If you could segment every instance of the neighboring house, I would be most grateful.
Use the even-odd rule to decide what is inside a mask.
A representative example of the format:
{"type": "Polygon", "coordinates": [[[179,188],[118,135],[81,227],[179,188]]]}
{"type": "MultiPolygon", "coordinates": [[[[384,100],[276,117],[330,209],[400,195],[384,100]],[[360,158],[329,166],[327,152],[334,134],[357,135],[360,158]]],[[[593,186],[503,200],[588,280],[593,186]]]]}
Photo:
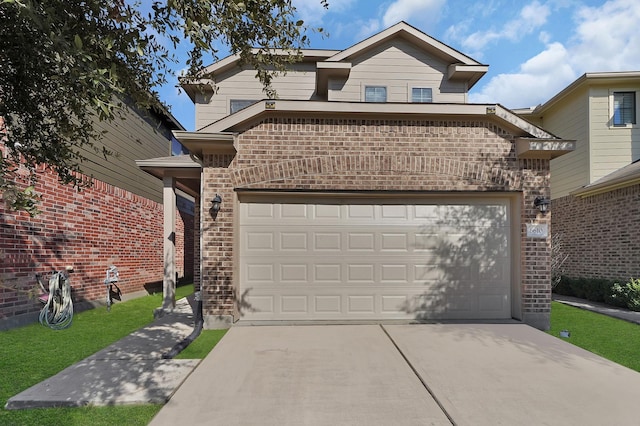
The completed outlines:
{"type": "MultiPolygon", "coordinates": [[[[88,147],[84,152],[86,159],[81,165],[83,172],[92,178],[93,186],[78,191],[70,186],[59,185],[56,174],[43,168],[39,173],[40,180],[35,190],[42,194],[41,213],[33,218],[24,212],[8,211],[4,203],[0,203],[0,252],[0,330],[35,320],[42,305],[28,295],[36,287],[35,273],[47,274],[53,270],[64,270],[66,266],[73,266],[74,271],[71,275],[72,295],[75,303],[86,301],[104,300],[106,296],[105,276],[110,264],[118,267],[120,278],[118,285],[126,297],[148,291],[156,291],[163,278],[163,208],[162,186],[156,179],[140,170],[135,163],[136,159],[171,155],[173,149],[181,152],[180,144],[172,137],[172,130],[184,129],[169,113],[139,113],[130,108],[123,118],[97,124],[106,132],[102,140],[96,142],[96,151],[88,147]],[[103,146],[116,154],[106,158],[101,154],[103,146]]],[[[178,247],[177,272],[180,277],[193,277],[193,195],[182,193],[175,237],[178,247]]]]}
{"type": "Polygon", "coordinates": [[[549,219],[534,206],[535,198],[549,196],[549,160],[572,149],[573,143],[556,137],[498,105],[468,105],[468,91],[486,72],[488,67],[402,22],[344,50],[303,50],[304,59],[274,81],[278,99],[265,99],[254,71],[240,66],[234,55],[208,67],[210,91],[194,85],[183,86],[195,103],[197,132],[173,132],[197,160],[141,166],[169,184],[192,183],[200,177],[200,197],[195,200],[201,230],[196,281],[201,283],[206,328],[226,326],[234,322],[325,321],[341,322],[444,319],[519,319],[541,328],[549,327],[550,299],[550,238],[545,232],[549,219]],[[215,211],[216,194],[221,200],[219,213],[215,211]]]}
{"type": "Polygon", "coordinates": [[[563,253],[568,256],[562,273],[571,277],[601,278],[626,280],[640,277],[640,242],[637,237],[640,230],[640,134],[638,111],[640,104],[640,71],[630,72],[608,72],[584,74],[544,104],[520,114],[525,118],[564,138],[575,139],[577,143],[575,151],[551,161],[552,230],[560,239],[563,253]]]}

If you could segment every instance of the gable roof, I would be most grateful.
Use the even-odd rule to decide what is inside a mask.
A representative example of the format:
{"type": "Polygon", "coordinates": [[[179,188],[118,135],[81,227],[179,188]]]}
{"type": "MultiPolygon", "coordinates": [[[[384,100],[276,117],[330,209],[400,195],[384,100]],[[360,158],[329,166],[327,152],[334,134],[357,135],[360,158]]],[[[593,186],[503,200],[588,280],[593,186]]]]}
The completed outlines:
{"type": "MultiPolygon", "coordinates": [[[[488,70],[488,65],[483,64],[430,36],[405,22],[402,21],[346,49],[342,50],[300,49],[303,62],[316,62],[318,92],[323,93],[326,89],[327,79],[331,76],[347,76],[351,68],[351,60],[384,43],[396,38],[401,38],[447,63],[447,79],[455,81],[467,81],[467,90],[471,89],[488,70]]],[[[203,79],[193,80],[180,79],[180,85],[195,103],[196,92],[203,90],[213,90],[216,76],[240,65],[240,55],[231,55],[204,68],[201,73],[203,79]]],[[[275,49],[269,53],[277,55],[290,55],[296,53],[282,49],[275,49]]],[[[252,53],[258,53],[260,49],[253,49],[252,53]]]]}
{"type": "MultiPolygon", "coordinates": [[[[212,90],[215,83],[215,77],[241,65],[241,59],[239,54],[232,54],[202,69],[201,74],[202,78],[194,80],[179,78],[180,85],[185,91],[194,103],[196,94],[203,90],[212,90]]],[[[313,62],[322,61],[334,55],[340,51],[336,50],[311,49],[301,49],[302,59],[303,62],[313,62]]],[[[294,52],[282,49],[274,49],[271,53],[284,56],[296,54],[294,52]]],[[[261,49],[254,48],[251,53],[257,54],[261,49]]]]}
{"type": "Polygon", "coordinates": [[[584,87],[595,84],[617,84],[631,82],[640,82],[640,71],[627,71],[623,72],[593,72],[583,74],[555,95],[550,99],[544,103],[539,105],[532,110],[523,109],[517,111],[526,114],[539,115],[558,103],[576,91],[584,87]]]}
{"type": "Polygon", "coordinates": [[[419,48],[441,58],[450,64],[449,73],[449,78],[460,79],[469,79],[469,88],[473,86],[488,70],[488,66],[481,63],[451,47],[433,38],[405,22],[402,21],[326,59],[326,62],[334,62],[347,61],[394,38],[402,38],[410,42],[419,48]]]}
{"type": "Polygon", "coordinates": [[[402,21],[346,49],[339,52],[325,60],[323,68],[330,67],[330,64],[345,63],[350,65],[350,61],[372,49],[395,38],[400,38],[408,41],[420,49],[440,58],[448,64],[447,73],[447,78],[451,80],[468,82],[467,90],[474,86],[477,81],[488,71],[488,65],[483,64],[430,36],[405,22],[402,21]]]}

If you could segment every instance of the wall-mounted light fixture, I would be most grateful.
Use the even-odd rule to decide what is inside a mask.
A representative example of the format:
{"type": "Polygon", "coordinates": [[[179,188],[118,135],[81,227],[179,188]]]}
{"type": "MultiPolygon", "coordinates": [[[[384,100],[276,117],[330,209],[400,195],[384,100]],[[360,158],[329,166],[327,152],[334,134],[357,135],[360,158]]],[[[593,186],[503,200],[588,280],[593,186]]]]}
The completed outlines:
{"type": "Polygon", "coordinates": [[[541,197],[536,197],[534,201],[534,205],[540,212],[544,214],[548,212],[549,211],[550,201],[549,199],[541,197]]]}
{"type": "Polygon", "coordinates": [[[210,209],[211,216],[215,219],[217,216],[219,211],[220,211],[222,199],[220,195],[216,193],[216,195],[212,201],[212,205],[210,209]]]}

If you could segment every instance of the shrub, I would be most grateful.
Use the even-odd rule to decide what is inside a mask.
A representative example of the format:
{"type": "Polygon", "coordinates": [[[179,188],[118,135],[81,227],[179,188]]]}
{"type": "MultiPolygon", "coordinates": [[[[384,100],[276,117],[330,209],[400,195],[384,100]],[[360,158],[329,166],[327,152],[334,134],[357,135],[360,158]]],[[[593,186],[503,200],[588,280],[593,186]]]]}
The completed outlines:
{"type": "Polygon", "coordinates": [[[614,283],[608,280],[599,278],[573,278],[562,276],[557,285],[552,289],[555,293],[568,296],[572,296],[598,302],[605,302],[611,293],[611,289],[614,283]]]}
{"type": "Polygon", "coordinates": [[[568,296],[574,296],[570,285],[571,279],[565,276],[561,276],[553,286],[553,292],[557,294],[568,296]]]}
{"type": "Polygon", "coordinates": [[[611,292],[606,302],[613,305],[627,308],[634,311],[640,311],[640,279],[632,279],[630,281],[622,285],[616,282],[612,287],[611,292]]]}

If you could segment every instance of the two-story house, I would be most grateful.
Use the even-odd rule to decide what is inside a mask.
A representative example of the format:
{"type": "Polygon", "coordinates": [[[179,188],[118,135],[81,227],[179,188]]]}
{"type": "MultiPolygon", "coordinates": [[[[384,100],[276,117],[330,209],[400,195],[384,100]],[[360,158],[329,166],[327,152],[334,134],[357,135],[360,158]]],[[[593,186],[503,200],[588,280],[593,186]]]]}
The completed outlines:
{"type": "MultiPolygon", "coordinates": [[[[171,131],[184,129],[168,111],[141,111],[130,108],[112,122],[95,123],[104,133],[102,139],[93,141],[94,147],[84,147],[82,153],[85,159],[80,165],[85,177],[93,184],[79,191],[69,185],[60,184],[55,173],[43,167],[39,172],[39,182],[35,189],[42,195],[41,213],[34,217],[7,209],[4,203],[0,205],[0,329],[35,321],[42,306],[32,293],[37,287],[35,273],[45,274],[71,266],[74,270],[70,277],[73,300],[78,310],[84,302],[104,301],[106,297],[105,275],[110,265],[117,266],[120,276],[119,286],[124,298],[156,291],[164,276],[163,239],[163,207],[177,211],[174,239],[177,246],[176,267],[177,276],[191,278],[193,274],[193,232],[194,224],[193,201],[195,193],[190,193],[188,188],[177,189],[177,195],[171,206],[163,206],[163,187],[155,178],[137,167],[135,160],[183,153],[183,149],[173,136],[171,131]],[[115,154],[109,156],[102,155],[102,147],[115,154]]],[[[0,155],[4,148],[0,140],[0,155]]]]}
{"type": "Polygon", "coordinates": [[[563,266],[564,274],[571,277],[584,277],[626,280],[640,276],[640,243],[636,237],[640,228],[640,127],[638,112],[640,105],[640,72],[604,72],[584,74],[545,103],[531,110],[523,111],[522,116],[559,136],[577,140],[575,151],[551,161],[552,232],[558,236],[566,260],[563,266]]]}
{"type": "Polygon", "coordinates": [[[468,104],[468,93],[489,67],[402,22],[344,50],[303,50],[303,59],[274,81],[276,99],[266,99],[253,70],[241,67],[235,55],[208,66],[202,85],[210,84],[209,92],[190,85],[183,86],[195,104],[197,132],[173,132],[195,157],[147,170],[173,185],[200,178],[200,194],[196,201],[200,221],[199,270],[206,328],[226,326],[234,322],[309,321],[357,322],[362,321],[456,319],[519,319],[541,328],[548,328],[551,296],[549,269],[550,254],[549,217],[538,209],[539,200],[549,196],[549,161],[573,148],[573,142],[560,139],[496,104],[468,104]]]}

